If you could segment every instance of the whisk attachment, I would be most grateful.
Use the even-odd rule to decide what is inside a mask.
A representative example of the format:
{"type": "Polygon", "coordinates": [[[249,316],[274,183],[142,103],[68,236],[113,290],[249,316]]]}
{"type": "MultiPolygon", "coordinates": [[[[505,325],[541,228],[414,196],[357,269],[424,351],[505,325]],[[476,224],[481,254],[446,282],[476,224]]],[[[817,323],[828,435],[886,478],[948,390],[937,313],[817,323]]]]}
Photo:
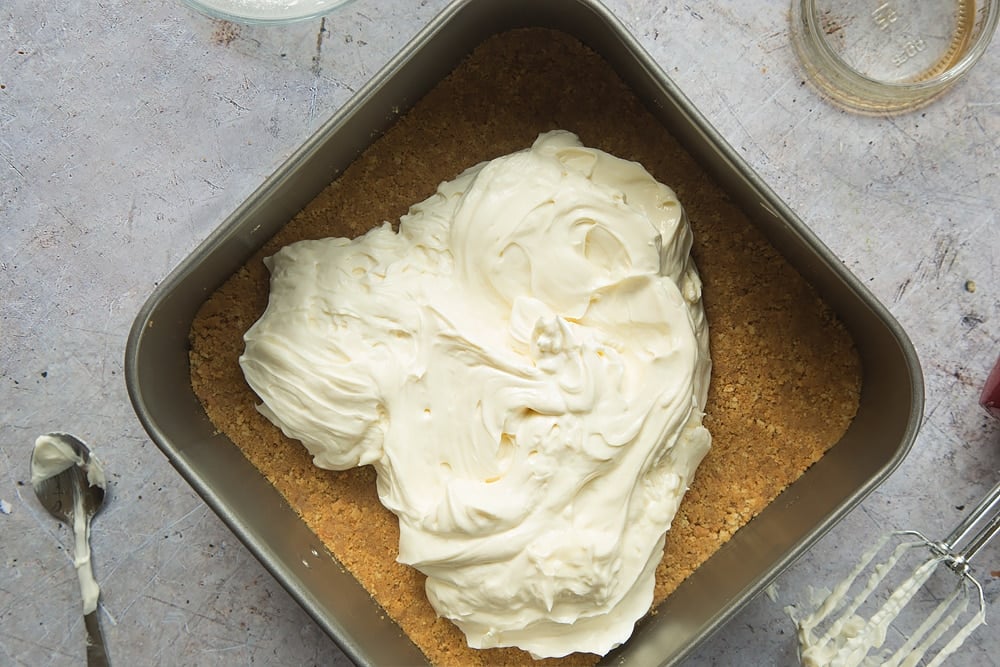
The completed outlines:
{"type": "Polygon", "coordinates": [[[801,664],[806,667],[883,665],[887,667],[914,667],[933,652],[926,667],[936,667],[957,650],[976,629],[985,623],[985,600],[982,586],[971,573],[970,559],[1000,530],[1000,482],[945,540],[933,541],[914,529],[887,534],[865,552],[856,566],[825,598],[814,612],[797,621],[801,664]],[[886,647],[890,629],[917,594],[924,590],[929,580],[942,565],[958,576],[954,586],[911,632],[894,632],[903,640],[897,649],[886,647]],[[886,597],[887,579],[898,580],[900,562],[921,551],[927,552],[886,597]]]}

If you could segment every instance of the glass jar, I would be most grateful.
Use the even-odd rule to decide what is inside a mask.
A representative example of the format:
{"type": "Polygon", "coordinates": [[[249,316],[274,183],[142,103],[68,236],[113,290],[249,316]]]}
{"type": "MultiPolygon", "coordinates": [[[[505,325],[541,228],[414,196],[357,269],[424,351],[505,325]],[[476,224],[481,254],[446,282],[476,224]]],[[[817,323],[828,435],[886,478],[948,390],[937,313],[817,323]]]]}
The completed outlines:
{"type": "Polygon", "coordinates": [[[850,110],[878,114],[901,112],[921,107],[936,98],[971,69],[989,44],[1000,17],[1000,0],[835,0],[792,0],[791,15],[792,42],[810,80],[832,101],[850,110]]]}

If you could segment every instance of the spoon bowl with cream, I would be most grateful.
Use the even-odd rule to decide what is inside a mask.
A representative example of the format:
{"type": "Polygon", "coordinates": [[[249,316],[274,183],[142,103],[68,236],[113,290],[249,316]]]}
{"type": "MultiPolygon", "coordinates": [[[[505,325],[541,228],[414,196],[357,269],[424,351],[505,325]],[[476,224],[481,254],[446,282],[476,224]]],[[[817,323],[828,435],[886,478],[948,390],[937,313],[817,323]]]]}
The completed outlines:
{"type": "Polygon", "coordinates": [[[42,506],[57,519],[71,527],[74,533],[74,563],[80,583],[87,640],[87,663],[89,667],[99,667],[108,665],[107,654],[96,611],[100,591],[92,570],[89,541],[91,520],[101,508],[105,499],[106,479],[101,463],[80,439],[65,433],[50,433],[36,438],[31,458],[31,480],[34,491],[42,506]]]}

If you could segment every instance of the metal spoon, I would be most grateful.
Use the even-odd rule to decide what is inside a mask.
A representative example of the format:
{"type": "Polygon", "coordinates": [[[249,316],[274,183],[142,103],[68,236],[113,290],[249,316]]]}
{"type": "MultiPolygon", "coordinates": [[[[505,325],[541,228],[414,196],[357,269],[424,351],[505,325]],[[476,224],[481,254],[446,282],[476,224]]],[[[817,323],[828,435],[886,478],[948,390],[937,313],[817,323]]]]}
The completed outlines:
{"type": "Polygon", "coordinates": [[[100,592],[91,567],[89,538],[91,518],[100,510],[104,500],[106,481],[100,462],[79,438],[63,433],[50,433],[36,438],[31,458],[31,480],[34,491],[41,504],[51,515],[73,528],[75,538],[74,563],[78,574],[83,600],[84,621],[87,638],[87,663],[89,667],[107,667],[109,661],[96,609],[100,592]]]}

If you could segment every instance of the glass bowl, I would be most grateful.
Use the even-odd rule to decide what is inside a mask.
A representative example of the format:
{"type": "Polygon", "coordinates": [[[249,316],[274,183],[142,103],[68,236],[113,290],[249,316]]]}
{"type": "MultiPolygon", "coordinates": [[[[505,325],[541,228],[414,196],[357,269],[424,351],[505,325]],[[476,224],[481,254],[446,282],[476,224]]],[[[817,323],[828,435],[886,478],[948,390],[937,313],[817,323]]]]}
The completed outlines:
{"type": "Polygon", "coordinates": [[[352,0],[184,0],[186,4],[214,18],[248,24],[272,24],[289,23],[318,17],[326,14],[337,8],[352,2],[352,0]]]}

